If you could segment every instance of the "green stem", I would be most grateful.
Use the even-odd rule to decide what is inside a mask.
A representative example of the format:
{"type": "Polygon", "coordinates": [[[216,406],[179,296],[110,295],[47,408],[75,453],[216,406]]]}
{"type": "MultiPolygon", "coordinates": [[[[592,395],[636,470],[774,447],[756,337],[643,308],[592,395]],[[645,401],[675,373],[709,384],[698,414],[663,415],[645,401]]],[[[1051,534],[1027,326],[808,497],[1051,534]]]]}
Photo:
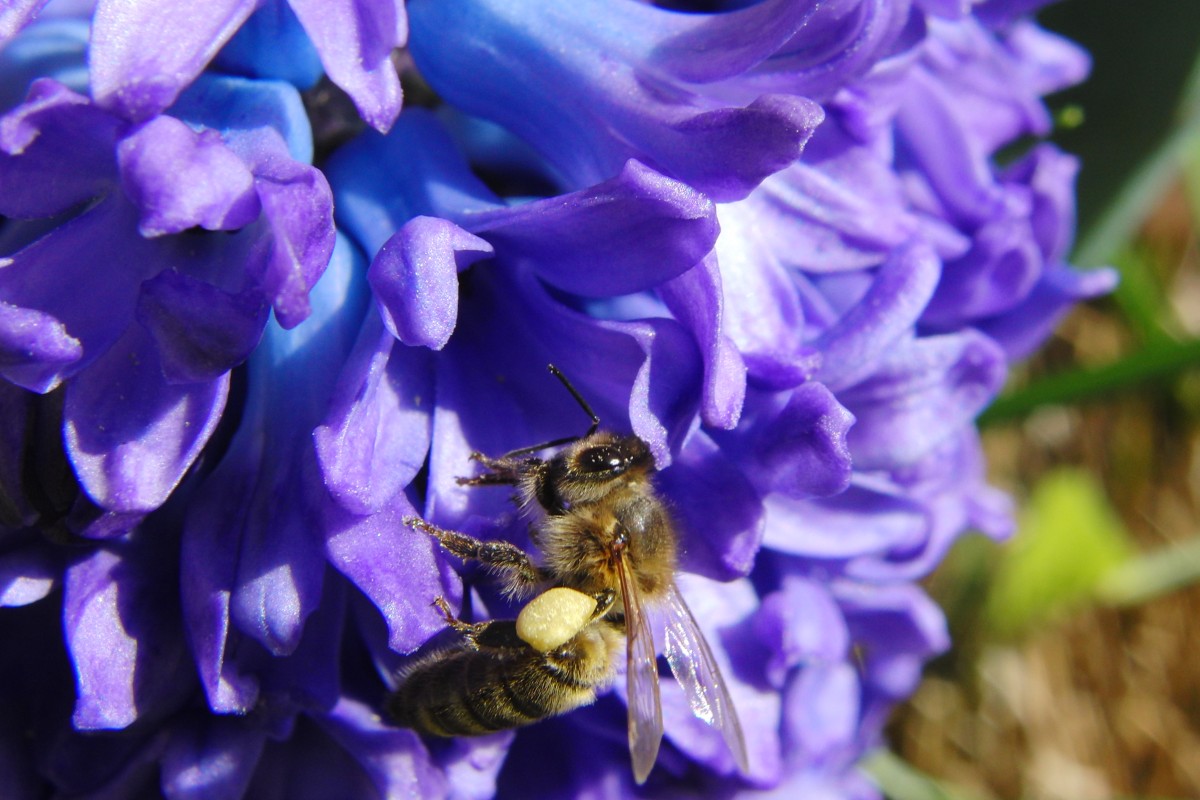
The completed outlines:
{"type": "Polygon", "coordinates": [[[1097,589],[1097,596],[1103,602],[1118,606],[1131,606],[1139,604],[1200,581],[1200,536],[1195,536],[1187,540],[1165,547],[1158,551],[1126,562],[1108,572],[1101,581],[1097,589]]]}
{"type": "Polygon", "coordinates": [[[1200,366],[1200,338],[1183,342],[1163,342],[1099,367],[1075,370],[1043,378],[1025,387],[1000,397],[979,418],[980,425],[990,425],[1026,416],[1035,409],[1043,406],[1073,404],[1129,389],[1148,381],[1165,379],[1185,370],[1200,366]]]}
{"type": "Polygon", "coordinates": [[[1180,122],[1161,147],[1157,148],[1127,182],[1107,209],[1080,237],[1072,263],[1084,268],[1104,265],[1128,242],[1165,191],[1176,178],[1187,155],[1200,147],[1200,58],[1194,65],[1178,109],[1180,122]]]}

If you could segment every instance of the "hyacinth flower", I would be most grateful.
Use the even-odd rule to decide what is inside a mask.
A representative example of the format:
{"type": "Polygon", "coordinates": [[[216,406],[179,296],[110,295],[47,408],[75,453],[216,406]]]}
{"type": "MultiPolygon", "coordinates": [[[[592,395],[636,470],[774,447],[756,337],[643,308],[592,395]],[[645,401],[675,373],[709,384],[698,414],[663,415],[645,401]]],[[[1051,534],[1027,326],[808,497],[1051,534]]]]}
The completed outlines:
{"type": "Polygon", "coordinates": [[[170,2],[132,2],[128,0],[63,0],[47,5],[47,0],[20,0],[0,9],[0,46],[44,12],[43,17],[90,15],[90,86],[97,104],[128,120],[143,121],[168,109],[215,58],[220,72],[283,80],[307,89],[324,74],[352,98],[366,123],[385,131],[400,111],[402,96],[399,77],[391,62],[392,51],[405,43],[408,28],[403,4],[397,0],[365,2],[294,0],[238,0],[207,3],[202,7],[170,2]]]}
{"type": "Polygon", "coordinates": [[[889,709],[913,691],[924,661],[948,646],[943,616],[915,584],[969,527],[1000,537],[1010,528],[1007,498],[986,486],[974,419],[1000,387],[1008,361],[1029,352],[1072,303],[1110,288],[1111,273],[1076,274],[1063,261],[1071,239],[1073,161],[1045,144],[999,169],[997,150],[1049,126],[1040,96],[1082,78],[1087,59],[1023,18],[1031,3],[990,1],[973,7],[881,0],[824,4],[771,0],[731,11],[684,14],[635,2],[583,4],[565,15],[556,3],[449,2],[180,4],[100,1],[84,18],[53,20],[64,4],[16,3],[0,14],[4,87],[5,247],[9,354],[1,361],[3,534],[0,634],[31,645],[1,662],[0,778],[19,795],[227,797],[627,795],[877,797],[855,765],[878,742],[889,709]],[[439,595],[475,618],[511,618],[519,609],[488,574],[452,560],[401,520],[418,514],[437,524],[531,548],[528,524],[503,489],[460,486],[474,450],[492,454],[583,432],[588,420],[544,368],[557,363],[610,429],[645,440],[681,532],[680,584],[712,647],[744,726],[750,767],[740,773],[719,734],[694,717],[683,693],[663,671],[664,747],[644,788],[629,770],[623,682],[582,711],[484,738],[435,741],[389,725],[378,712],[414,658],[453,639],[430,602],[439,595]],[[324,72],[351,96],[369,131],[317,164],[296,94],[324,72]],[[411,63],[440,99],[436,112],[400,108],[392,52],[409,17],[411,63]],[[122,253],[100,271],[77,254],[122,253]],[[337,248],[325,176],[336,200],[337,248]]]}

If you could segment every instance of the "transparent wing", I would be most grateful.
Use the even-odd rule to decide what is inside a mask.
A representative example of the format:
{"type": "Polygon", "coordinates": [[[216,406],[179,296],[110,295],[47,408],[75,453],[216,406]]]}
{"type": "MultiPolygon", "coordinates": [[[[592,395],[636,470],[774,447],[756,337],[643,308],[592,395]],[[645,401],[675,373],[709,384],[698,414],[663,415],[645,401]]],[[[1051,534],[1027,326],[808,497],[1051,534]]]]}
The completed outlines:
{"type": "Polygon", "coordinates": [[[636,581],[627,562],[622,558],[619,562],[619,573],[624,607],[627,642],[627,690],[629,743],[635,780],[640,784],[645,781],[656,760],[663,733],[663,727],[656,654],[652,631],[642,605],[636,581]]]}
{"type": "Polygon", "coordinates": [[[664,602],[665,654],[675,676],[684,690],[694,714],[721,733],[741,772],[748,775],[748,761],[742,729],[719,667],[707,642],[677,586],[672,582],[664,602]]]}

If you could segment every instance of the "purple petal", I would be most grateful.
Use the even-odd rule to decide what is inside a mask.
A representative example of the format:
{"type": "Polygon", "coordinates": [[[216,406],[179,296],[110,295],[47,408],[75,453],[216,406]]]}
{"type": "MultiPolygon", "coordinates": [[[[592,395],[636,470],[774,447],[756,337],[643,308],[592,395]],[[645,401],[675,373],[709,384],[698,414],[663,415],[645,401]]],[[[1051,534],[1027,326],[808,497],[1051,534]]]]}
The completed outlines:
{"type": "Polygon", "coordinates": [[[136,311],[137,321],[148,329],[155,342],[166,380],[171,383],[188,383],[214,380],[245,360],[259,341],[270,310],[257,292],[245,292],[234,295],[182,273],[171,270],[166,270],[143,284],[136,311]]]}
{"type": "MultiPolygon", "coordinates": [[[[326,579],[318,587],[317,604],[310,614],[304,606],[310,599],[303,596],[291,613],[303,620],[302,634],[294,650],[283,657],[257,649],[251,641],[241,641],[236,657],[240,663],[260,676],[262,696],[267,706],[275,710],[276,718],[272,724],[279,729],[289,731],[294,721],[290,715],[297,709],[319,712],[332,708],[338,701],[341,682],[341,659],[346,617],[346,584],[331,571],[327,571],[326,579]]],[[[280,617],[279,610],[268,606],[266,610],[280,617]]]]}
{"type": "Polygon", "coordinates": [[[849,437],[855,468],[861,470],[886,469],[912,463],[965,426],[969,426],[1002,386],[1006,373],[1005,355],[991,339],[969,329],[959,334],[912,339],[896,343],[889,354],[881,359],[874,375],[839,396],[858,420],[849,437]]]}
{"type": "Polygon", "coordinates": [[[821,763],[834,757],[848,755],[856,745],[859,724],[861,687],[853,665],[842,662],[831,664],[814,664],[803,670],[786,693],[784,718],[791,745],[799,752],[798,761],[803,764],[821,763]]]}
{"type": "Polygon", "coordinates": [[[746,475],[761,494],[780,493],[796,499],[837,494],[845,489],[851,478],[851,454],[846,435],[856,419],[823,384],[810,382],[785,395],[786,404],[780,407],[781,397],[773,395],[757,395],[747,409],[747,418],[741,430],[717,437],[724,448],[736,458],[746,475]]]}
{"type": "Polygon", "coordinates": [[[802,3],[802,7],[816,6],[814,12],[772,56],[751,70],[743,82],[767,90],[791,92],[819,99],[832,105],[843,102],[846,94],[863,92],[874,72],[884,74],[876,79],[886,83],[894,79],[889,73],[896,69],[888,61],[902,61],[904,54],[921,43],[925,23],[908,3],[898,4],[884,0],[865,2],[818,4],[802,3]],[[873,69],[881,62],[881,68],[873,69]]]}
{"type": "Polygon", "coordinates": [[[61,561],[51,549],[30,543],[0,554],[0,607],[16,607],[31,604],[47,596],[57,584],[62,568],[61,561]]]}
{"type": "Polygon", "coordinates": [[[201,487],[194,499],[184,527],[180,562],[183,617],[199,675],[210,708],[217,713],[247,713],[254,707],[259,696],[258,677],[241,672],[235,661],[237,631],[230,625],[230,603],[236,575],[240,543],[236,516],[231,519],[231,506],[218,501],[228,485],[251,486],[256,477],[253,462],[238,460],[227,466],[224,460],[218,469],[225,472],[228,483],[224,486],[213,481],[201,487]]]}
{"type": "MultiPolygon", "coordinates": [[[[723,227],[727,216],[748,230],[737,239],[758,239],[744,244],[759,246],[782,263],[818,273],[875,266],[918,231],[918,222],[906,207],[899,180],[887,155],[887,148],[875,142],[862,143],[850,136],[836,120],[830,120],[819,128],[800,161],[765,180],[761,186],[743,202],[722,211],[723,227]]],[[[740,246],[734,241],[729,249],[740,246]]]]}
{"type": "MultiPolygon", "coordinates": [[[[672,21],[673,32],[654,48],[652,58],[656,68],[671,73],[688,82],[706,83],[738,75],[767,59],[808,23],[821,6],[811,3],[797,3],[784,0],[767,0],[751,6],[724,13],[710,14],[693,14],[672,21]]],[[[630,34],[636,36],[647,26],[644,22],[642,26],[630,25],[630,34]]],[[[653,19],[653,15],[641,12],[646,21],[653,19]]],[[[630,15],[638,13],[633,9],[629,9],[630,15]]]]}
{"type": "Polygon", "coordinates": [[[181,91],[196,78],[221,47],[256,9],[256,0],[214,0],[206,3],[201,14],[191,5],[162,0],[135,2],[127,0],[99,0],[94,17],[89,55],[92,93],[98,103],[134,120],[143,120],[160,112],[172,104],[181,91]]]}
{"type": "MultiPolygon", "coordinates": [[[[129,205],[111,200],[102,203],[62,225],[15,254],[0,272],[0,301],[29,311],[5,314],[1,322],[11,326],[0,339],[23,345],[31,319],[42,327],[41,335],[51,334],[48,348],[32,353],[27,349],[7,352],[0,361],[14,365],[13,374],[6,377],[34,390],[46,392],[88,365],[119,339],[131,321],[139,285],[157,266],[154,247],[134,233],[136,223],[129,205]],[[70,351],[70,344],[65,335],[80,341],[84,351],[78,359],[63,363],[62,358],[70,351]],[[65,332],[59,336],[57,327],[47,327],[53,317],[65,332]],[[49,360],[32,363],[31,356],[41,354],[49,360]]],[[[39,337],[38,344],[47,345],[47,340],[39,337]]]]}
{"type": "Polygon", "coordinates": [[[702,383],[702,363],[689,336],[671,320],[649,319],[637,322],[607,322],[602,326],[628,336],[642,352],[642,359],[629,396],[629,416],[633,432],[646,442],[659,468],[667,467],[697,415],[702,383]]]}
{"type": "MultiPolygon", "coordinates": [[[[305,620],[320,603],[325,561],[313,525],[312,496],[320,491],[319,480],[314,476],[307,482],[289,474],[269,476],[276,481],[270,492],[260,491],[230,512],[251,514],[239,527],[239,558],[237,576],[230,605],[230,615],[239,630],[253,638],[275,655],[287,655],[296,649],[304,632],[305,620]],[[281,505],[272,515],[265,514],[262,506],[268,499],[281,505]]],[[[316,472],[315,464],[304,471],[316,472]]]]}
{"type": "Polygon", "coordinates": [[[779,94],[761,96],[745,108],[728,108],[709,111],[678,120],[662,136],[661,150],[656,153],[669,173],[678,175],[716,200],[724,202],[742,199],[768,176],[783,169],[800,157],[809,136],[824,119],[824,112],[819,105],[805,98],[779,94]],[[717,156],[725,153],[736,154],[736,160],[717,156]]]}
{"type": "Polygon", "coordinates": [[[385,329],[378,314],[369,312],[354,351],[342,370],[324,422],[312,434],[326,487],[341,506],[356,515],[378,512],[386,502],[408,485],[424,465],[430,442],[431,408],[433,400],[432,366],[428,349],[403,346],[385,329]]]}
{"type": "Polygon", "coordinates": [[[668,468],[659,475],[657,483],[673,501],[674,512],[681,524],[680,549],[681,568],[719,580],[727,580],[749,574],[761,541],[763,526],[763,512],[760,497],[738,469],[704,433],[697,431],[668,468]]]}
{"type": "Polygon", "coordinates": [[[811,360],[803,344],[805,316],[794,281],[769,244],[768,231],[762,227],[763,217],[751,200],[721,207],[722,235],[717,242],[723,302],[722,330],[731,338],[744,358],[749,371],[749,379],[760,383],[767,379],[775,389],[789,388],[807,379],[811,360]]]}
{"type": "Polygon", "coordinates": [[[141,211],[140,233],[148,237],[180,232],[196,226],[210,230],[234,230],[248,224],[258,216],[261,207],[254,189],[254,177],[248,168],[223,142],[219,134],[210,130],[197,132],[173,117],[161,116],[150,121],[122,140],[117,148],[122,187],[126,195],[141,211]]]}
{"type": "Polygon", "coordinates": [[[1075,181],[1079,168],[1079,160],[1048,145],[1041,145],[1032,149],[1027,156],[1011,166],[1004,174],[1004,181],[1030,187],[1033,201],[1030,217],[1034,237],[1046,262],[1055,263],[1066,259],[1072,246],[1076,226],[1075,203],[1075,181]]]}
{"type": "Polygon", "coordinates": [[[929,188],[946,218],[956,225],[972,228],[1001,213],[1009,199],[1002,187],[997,184],[991,168],[986,145],[972,137],[966,114],[954,105],[955,99],[932,77],[922,72],[913,72],[906,85],[906,95],[897,115],[898,161],[902,168],[912,165],[929,184],[929,188]]]}
{"type": "Polygon", "coordinates": [[[853,639],[872,643],[867,650],[867,677],[874,687],[894,699],[908,697],[916,687],[925,660],[946,650],[950,644],[945,618],[940,608],[916,585],[875,586],[843,582],[835,586],[835,594],[845,614],[853,639]]]}
{"type": "Polygon", "coordinates": [[[0,119],[0,214],[17,218],[34,218],[55,215],[102,194],[111,187],[116,175],[113,149],[122,124],[107,112],[92,105],[87,98],[50,79],[38,79],[31,87],[25,103],[0,119]]]}
{"type": "Polygon", "coordinates": [[[175,725],[162,757],[162,791],[169,800],[238,800],[243,797],[266,743],[266,732],[237,717],[209,715],[175,725]]]}
{"type": "Polygon", "coordinates": [[[434,765],[422,740],[415,732],[391,727],[382,722],[377,710],[357,701],[343,697],[328,715],[317,718],[323,729],[362,765],[380,797],[439,797],[446,791],[445,774],[434,765]]]}
{"type": "Polygon", "coordinates": [[[822,583],[795,576],[786,576],[780,589],[765,596],[754,619],[755,633],[770,647],[771,657],[764,667],[773,686],[782,688],[788,675],[793,668],[806,663],[831,663],[845,659],[849,651],[849,636],[841,611],[822,583]]]}
{"type": "Polygon", "coordinates": [[[1029,293],[1040,277],[1044,260],[1032,235],[1028,218],[1024,214],[1021,218],[999,217],[981,226],[972,237],[972,249],[962,257],[945,264],[942,280],[922,317],[922,323],[945,329],[955,327],[964,321],[1001,313],[1020,303],[1029,293]]]}
{"type": "Polygon", "coordinates": [[[449,796],[459,800],[489,800],[497,795],[497,775],[505,764],[513,736],[511,731],[484,737],[454,739],[446,750],[438,754],[438,762],[445,773],[450,792],[449,796]]]}
{"type": "Polygon", "coordinates": [[[712,247],[718,232],[714,206],[708,197],[633,160],[626,163],[617,177],[581,191],[512,207],[465,216],[459,221],[471,232],[487,240],[495,249],[498,258],[515,263],[528,263],[546,281],[567,291],[595,298],[637,292],[677,277],[697,263],[712,247]],[[627,246],[635,240],[639,247],[627,246]]]}
{"type": "Polygon", "coordinates": [[[330,79],[353,99],[363,119],[379,131],[386,132],[399,114],[402,100],[400,80],[391,58],[392,51],[404,45],[407,38],[407,21],[403,3],[398,0],[287,0],[316,47],[330,79]]]}
{"type": "Polygon", "coordinates": [[[458,272],[478,260],[492,255],[492,246],[449,221],[430,217],[417,217],[404,225],[379,251],[369,269],[368,278],[377,298],[379,310],[389,331],[405,345],[424,346],[439,350],[444,347],[454,330],[458,313],[458,272]]]}
{"type": "Polygon", "coordinates": [[[251,163],[265,219],[272,234],[270,254],[261,275],[255,276],[273,305],[277,319],[284,328],[291,328],[303,321],[310,312],[308,294],[328,265],[335,243],[335,231],[332,214],[332,194],[327,181],[319,170],[284,157],[287,152],[286,145],[278,136],[264,132],[258,160],[251,163]]]}
{"type": "Polygon", "coordinates": [[[325,509],[324,525],[328,532],[326,549],[330,562],[362,590],[383,615],[389,629],[388,646],[397,652],[410,653],[445,628],[445,620],[431,604],[435,597],[444,596],[456,601],[462,594],[462,587],[456,573],[442,566],[444,560],[435,556],[436,547],[430,537],[412,531],[400,520],[417,513],[402,493],[398,493],[384,509],[369,516],[354,516],[330,504],[325,509]]]}
{"type": "Polygon", "coordinates": [[[747,367],[733,341],[724,333],[723,298],[721,272],[715,256],[710,254],[694,267],[659,287],[659,293],[674,317],[691,332],[702,353],[705,373],[701,412],[704,423],[714,428],[733,429],[740,417],[745,396],[747,367]]]}
{"type": "MultiPolygon", "coordinates": [[[[64,325],[52,316],[34,309],[16,307],[0,301],[0,371],[7,380],[30,390],[44,393],[54,388],[61,373],[83,356],[83,348],[78,339],[69,335],[64,325]]],[[[0,259],[0,267],[7,266],[6,259],[0,259]]]]}
{"type": "Polygon", "coordinates": [[[1118,272],[1108,268],[1097,269],[1081,272],[1061,266],[1048,269],[1039,284],[1022,303],[1001,316],[981,321],[977,327],[1002,346],[1008,359],[1019,360],[1026,357],[1043,342],[1060,319],[1078,302],[1112,292],[1118,281],[1118,272]]]}
{"type": "Polygon", "coordinates": [[[147,332],[135,324],[124,338],[68,387],[64,416],[64,442],[82,486],[97,503],[108,509],[125,512],[151,511],[159,506],[174,489],[210,437],[223,411],[228,389],[228,375],[207,383],[170,385],[165,381],[155,347],[147,332]]]}
{"type": "Polygon", "coordinates": [[[294,731],[290,731],[286,741],[268,743],[245,797],[257,800],[324,800],[328,798],[361,798],[377,800],[378,796],[368,776],[354,758],[327,735],[313,720],[303,716],[296,718],[294,731]]]}
{"type": "Polygon", "coordinates": [[[934,254],[924,246],[912,245],[899,251],[880,267],[868,292],[814,343],[825,356],[816,378],[836,392],[861,380],[874,371],[877,360],[884,356],[904,330],[912,326],[931,297],[940,276],[940,263],[934,254]]]}
{"type": "Polygon", "coordinates": [[[913,548],[924,542],[929,533],[929,523],[923,505],[892,490],[872,486],[861,480],[840,494],[827,498],[799,501],[780,495],[769,495],[764,502],[767,509],[767,524],[763,546],[782,552],[814,558],[845,558],[868,554],[881,554],[893,548],[913,548]]]}
{"type": "Polygon", "coordinates": [[[0,11],[0,47],[14,36],[26,25],[34,19],[48,0],[9,0],[0,11]]]}
{"type": "Polygon", "coordinates": [[[873,582],[890,582],[918,579],[928,574],[958,537],[966,530],[975,530],[995,539],[1003,539],[1012,534],[1014,527],[1012,501],[1010,496],[986,484],[986,466],[978,436],[973,426],[966,426],[955,436],[938,445],[914,464],[891,472],[893,478],[910,496],[923,500],[930,522],[929,536],[885,553],[864,556],[847,564],[845,573],[873,582]]]}
{"type": "Polygon", "coordinates": [[[97,549],[67,568],[64,582],[63,615],[67,645],[77,677],[77,697],[72,723],[79,730],[125,728],[143,714],[163,713],[156,705],[173,696],[191,692],[188,684],[177,679],[189,656],[175,621],[173,582],[159,580],[149,568],[172,556],[169,540],[154,542],[152,554],[145,542],[131,543],[121,550],[97,549]]]}

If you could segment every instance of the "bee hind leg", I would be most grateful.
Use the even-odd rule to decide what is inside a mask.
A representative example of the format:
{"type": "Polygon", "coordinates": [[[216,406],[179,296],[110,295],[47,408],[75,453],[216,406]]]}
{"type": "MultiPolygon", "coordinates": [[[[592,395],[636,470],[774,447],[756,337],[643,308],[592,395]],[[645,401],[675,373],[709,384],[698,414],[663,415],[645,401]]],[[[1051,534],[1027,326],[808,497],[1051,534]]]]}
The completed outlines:
{"type": "Polygon", "coordinates": [[[468,646],[475,650],[479,649],[478,638],[485,633],[492,623],[488,621],[477,623],[469,623],[456,616],[446,599],[441,596],[437,596],[432,603],[444,616],[447,626],[463,636],[468,646]]]}

